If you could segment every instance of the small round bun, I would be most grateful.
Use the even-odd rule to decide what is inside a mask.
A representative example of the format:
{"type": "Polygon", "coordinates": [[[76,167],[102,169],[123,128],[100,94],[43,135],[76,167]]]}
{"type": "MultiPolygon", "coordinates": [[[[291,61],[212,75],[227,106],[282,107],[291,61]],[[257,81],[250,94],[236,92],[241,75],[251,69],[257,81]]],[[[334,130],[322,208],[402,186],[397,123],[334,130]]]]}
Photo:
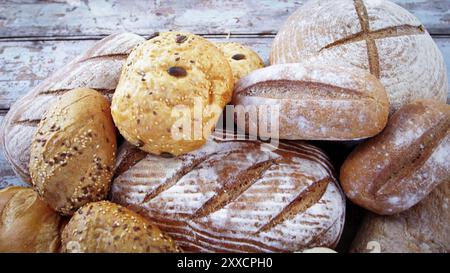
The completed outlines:
{"type": "Polygon", "coordinates": [[[112,101],[112,114],[114,121],[120,132],[130,143],[149,153],[168,156],[183,154],[197,149],[203,145],[215,126],[225,105],[231,100],[234,83],[230,65],[222,53],[214,44],[199,36],[190,33],[172,32],[164,32],[140,45],[131,52],[124,67],[112,101]]]}
{"type": "Polygon", "coordinates": [[[61,217],[39,198],[38,194],[32,188],[16,187],[10,187],[0,190],[0,252],[28,252],[32,253],[41,252],[57,252],[60,245],[60,235],[61,217]]]}
{"type": "Polygon", "coordinates": [[[62,234],[62,252],[102,253],[131,252],[135,253],[142,252],[179,252],[181,251],[170,238],[162,234],[160,230],[144,218],[136,213],[122,206],[106,201],[102,201],[88,204],[78,210],[65,227],[62,234]]]}
{"type": "Polygon", "coordinates": [[[30,172],[33,184],[41,197],[55,210],[65,215],[71,215],[80,207],[89,202],[105,199],[109,190],[115,161],[116,143],[115,128],[111,118],[109,102],[104,96],[92,89],[75,89],[64,94],[47,112],[39,125],[32,142],[30,160],[30,172]]]}
{"type": "Polygon", "coordinates": [[[229,62],[230,63],[233,74],[234,81],[237,82],[242,78],[249,74],[253,71],[264,67],[264,62],[258,54],[250,48],[239,43],[235,42],[225,42],[221,43],[216,43],[217,47],[221,50],[229,62]]]}

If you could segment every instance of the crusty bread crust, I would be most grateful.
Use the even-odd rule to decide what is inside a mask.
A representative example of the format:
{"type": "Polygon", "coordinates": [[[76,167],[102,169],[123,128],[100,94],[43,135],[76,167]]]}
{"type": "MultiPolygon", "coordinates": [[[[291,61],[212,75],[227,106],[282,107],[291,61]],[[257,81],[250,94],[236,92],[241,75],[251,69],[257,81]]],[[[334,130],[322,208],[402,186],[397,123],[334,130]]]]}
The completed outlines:
{"type": "MultiPolygon", "coordinates": [[[[152,155],[146,155],[140,160],[126,160],[133,152],[119,152],[120,157],[117,169],[121,170],[114,180],[112,188],[112,201],[129,207],[152,220],[163,231],[168,233],[185,251],[214,252],[291,252],[317,246],[334,247],[340,238],[344,222],[345,210],[345,199],[333,175],[332,169],[325,155],[317,148],[308,144],[291,142],[282,144],[273,151],[261,151],[261,142],[224,139],[216,135],[201,149],[176,158],[163,158],[152,155]]],[[[137,149],[127,144],[126,149],[137,149]]]]}
{"type": "Polygon", "coordinates": [[[6,158],[10,163],[13,169],[20,178],[27,182],[31,182],[28,165],[30,161],[30,148],[33,136],[43,115],[51,104],[61,95],[72,89],[82,87],[91,88],[111,97],[116,87],[122,66],[131,50],[139,43],[143,42],[144,38],[131,33],[121,33],[108,36],[95,44],[83,54],[35,87],[25,96],[17,101],[8,112],[4,119],[0,134],[0,142],[6,158]]]}
{"type": "Polygon", "coordinates": [[[386,215],[398,213],[410,208],[422,200],[437,186],[442,183],[450,180],[450,105],[430,100],[422,100],[403,106],[393,115],[384,131],[372,139],[359,145],[350,155],[341,167],[340,180],[347,197],[359,205],[376,213],[386,215]]]}

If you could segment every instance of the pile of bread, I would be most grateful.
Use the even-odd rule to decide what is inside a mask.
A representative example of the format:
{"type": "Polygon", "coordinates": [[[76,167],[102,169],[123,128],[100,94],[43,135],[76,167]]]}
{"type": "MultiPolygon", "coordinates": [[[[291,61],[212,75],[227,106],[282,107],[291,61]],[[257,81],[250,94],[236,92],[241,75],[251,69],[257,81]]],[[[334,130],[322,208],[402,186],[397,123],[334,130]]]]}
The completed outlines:
{"type": "Polygon", "coordinates": [[[267,67],[258,55],[248,47],[235,43],[213,43],[197,35],[176,31],[156,33],[147,40],[131,33],[114,34],[100,41],[78,58],[44,81],[14,105],[5,117],[1,133],[1,142],[5,156],[20,177],[31,184],[32,188],[12,187],[0,190],[0,252],[299,252],[314,248],[336,248],[345,225],[346,198],[369,211],[350,251],[363,252],[375,241],[383,252],[450,252],[449,208],[450,188],[450,106],[446,104],[448,85],[443,59],[433,40],[419,21],[407,11],[388,1],[339,0],[310,0],[291,16],[275,38],[267,67]],[[259,138],[272,137],[274,132],[261,129],[260,118],[245,114],[246,125],[240,131],[214,130],[224,109],[230,103],[234,105],[253,106],[262,114],[266,106],[277,106],[279,110],[279,129],[276,133],[280,141],[276,145],[249,137],[254,131],[259,138]],[[341,166],[333,166],[325,153],[307,141],[346,142],[357,146],[341,166]],[[186,136],[176,114],[184,109],[193,112],[186,125],[199,124],[202,134],[196,137],[186,136]],[[172,137],[177,130],[182,132],[180,139],[172,137]],[[198,124],[198,104],[201,118],[198,124]]]}

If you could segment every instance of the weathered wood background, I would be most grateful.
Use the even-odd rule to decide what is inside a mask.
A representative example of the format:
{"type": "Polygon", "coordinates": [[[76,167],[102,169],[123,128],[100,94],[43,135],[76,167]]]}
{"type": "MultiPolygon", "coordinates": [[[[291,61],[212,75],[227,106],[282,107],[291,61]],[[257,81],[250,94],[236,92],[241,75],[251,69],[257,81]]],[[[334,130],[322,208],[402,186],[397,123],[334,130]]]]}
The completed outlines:
{"type": "MultiPolygon", "coordinates": [[[[0,121],[11,105],[40,81],[83,51],[96,41],[109,34],[119,31],[129,31],[145,36],[157,31],[175,29],[188,31],[203,35],[215,41],[224,40],[231,33],[230,40],[241,42],[251,46],[266,60],[268,55],[272,39],[281,25],[292,12],[305,1],[280,0],[276,1],[264,0],[186,0],[182,1],[168,0],[164,1],[126,0],[49,0],[45,1],[23,0],[0,0],[0,121]]],[[[422,21],[434,38],[445,57],[447,65],[450,68],[450,0],[393,0],[414,14],[422,21]]],[[[21,183],[0,154],[0,188],[13,184],[21,183]]]]}

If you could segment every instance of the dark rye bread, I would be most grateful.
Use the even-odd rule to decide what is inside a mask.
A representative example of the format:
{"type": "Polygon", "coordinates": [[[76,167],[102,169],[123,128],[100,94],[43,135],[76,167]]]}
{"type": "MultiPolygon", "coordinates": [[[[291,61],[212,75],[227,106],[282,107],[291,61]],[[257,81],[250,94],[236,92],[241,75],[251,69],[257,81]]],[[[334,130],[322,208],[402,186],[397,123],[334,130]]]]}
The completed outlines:
{"type": "Polygon", "coordinates": [[[26,182],[31,182],[28,168],[32,138],[43,115],[56,98],[70,90],[81,87],[90,88],[111,97],[117,85],[122,66],[126,60],[129,52],[139,43],[146,39],[131,33],[119,33],[108,36],[96,43],[83,54],[59,70],[30,91],[27,95],[17,101],[11,108],[4,119],[2,128],[0,132],[0,144],[6,158],[10,163],[14,171],[26,182]]]}
{"type": "Polygon", "coordinates": [[[261,149],[261,142],[236,140],[214,134],[202,149],[174,158],[164,158],[147,154],[126,143],[119,151],[115,178],[112,187],[112,201],[128,207],[149,218],[164,232],[171,236],[184,251],[194,252],[291,252],[318,246],[335,248],[343,228],[345,212],[345,199],[333,175],[333,171],[326,156],[317,148],[307,144],[290,142],[282,143],[273,151],[261,149]]]}
{"type": "Polygon", "coordinates": [[[427,100],[420,100],[402,107],[392,116],[387,126],[382,133],[368,141],[359,145],[345,161],[341,168],[340,177],[341,184],[347,197],[360,206],[378,214],[387,215],[398,213],[407,210],[422,200],[439,184],[450,181],[450,106],[437,101],[427,100]]]}

